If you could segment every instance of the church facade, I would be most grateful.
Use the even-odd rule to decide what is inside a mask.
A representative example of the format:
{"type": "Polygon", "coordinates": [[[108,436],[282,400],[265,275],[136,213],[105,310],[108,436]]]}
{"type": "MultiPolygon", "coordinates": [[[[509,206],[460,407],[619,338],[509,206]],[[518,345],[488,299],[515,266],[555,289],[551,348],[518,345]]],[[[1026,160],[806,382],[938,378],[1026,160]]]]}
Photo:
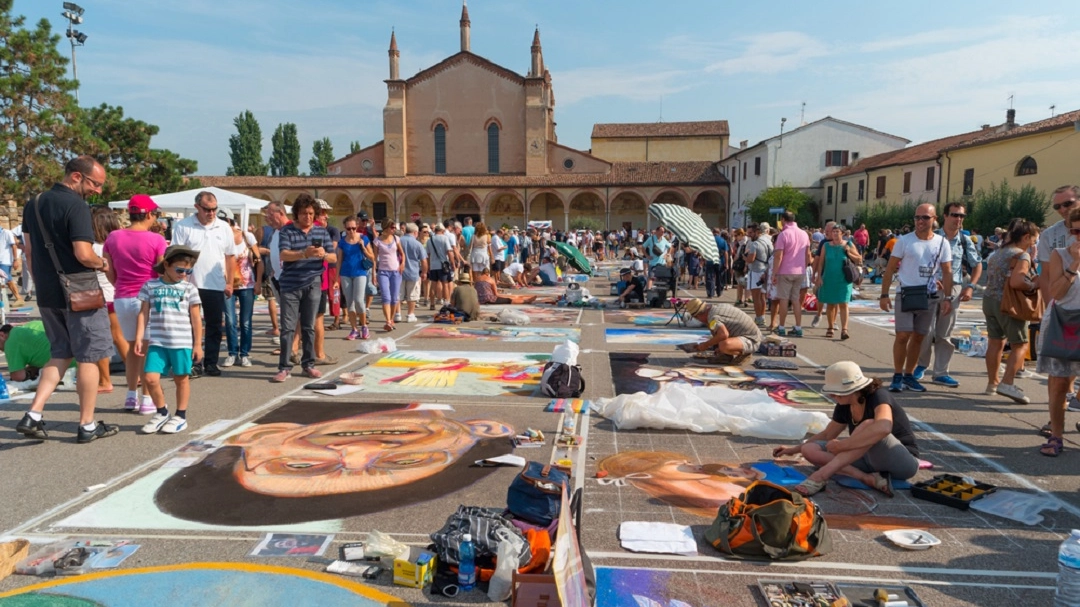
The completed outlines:
{"type": "Polygon", "coordinates": [[[613,150],[609,159],[557,143],[554,95],[551,73],[545,67],[538,28],[533,35],[529,73],[521,75],[471,52],[471,21],[464,5],[460,22],[461,51],[405,80],[400,75],[396,33],[391,34],[386,104],[383,111],[383,140],[331,163],[326,177],[200,177],[201,182],[268,200],[289,203],[304,191],[331,202],[335,217],[366,211],[377,219],[389,216],[403,222],[418,215],[426,221],[472,216],[491,225],[524,226],[529,220],[550,220],[564,230],[587,223],[603,229],[648,226],[647,206],[659,202],[683,205],[702,215],[710,226],[726,226],[730,185],[717,166],[727,142],[727,121],[702,123],[620,124],[596,125],[606,136],[596,151],[613,150]],[[643,135],[651,135],[653,154],[644,156],[626,153],[643,135]]]}

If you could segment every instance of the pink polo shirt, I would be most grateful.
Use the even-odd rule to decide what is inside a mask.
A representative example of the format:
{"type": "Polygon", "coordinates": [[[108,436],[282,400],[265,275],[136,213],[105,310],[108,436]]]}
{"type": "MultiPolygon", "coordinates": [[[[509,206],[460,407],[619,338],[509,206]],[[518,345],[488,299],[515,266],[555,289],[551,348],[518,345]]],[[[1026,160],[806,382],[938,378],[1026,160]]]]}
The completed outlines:
{"type": "Polygon", "coordinates": [[[774,244],[775,252],[783,251],[783,256],[781,260],[778,275],[800,275],[805,273],[806,267],[806,252],[809,247],[809,238],[805,232],[798,227],[797,223],[793,222],[787,224],[777,236],[774,244]]]}

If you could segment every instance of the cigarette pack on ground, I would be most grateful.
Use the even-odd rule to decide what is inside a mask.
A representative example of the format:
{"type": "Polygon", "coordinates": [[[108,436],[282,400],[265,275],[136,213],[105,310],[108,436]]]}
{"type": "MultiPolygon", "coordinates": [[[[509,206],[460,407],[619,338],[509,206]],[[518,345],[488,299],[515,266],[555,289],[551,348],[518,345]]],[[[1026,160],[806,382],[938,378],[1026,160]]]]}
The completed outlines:
{"type": "Polygon", "coordinates": [[[434,573],[437,558],[435,554],[417,547],[411,547],[408,556],[404,558],[400,557],[395,559],[393,567],[394,575],[393,580],[395,584],[420,589],[431,583],[434,573]]]}

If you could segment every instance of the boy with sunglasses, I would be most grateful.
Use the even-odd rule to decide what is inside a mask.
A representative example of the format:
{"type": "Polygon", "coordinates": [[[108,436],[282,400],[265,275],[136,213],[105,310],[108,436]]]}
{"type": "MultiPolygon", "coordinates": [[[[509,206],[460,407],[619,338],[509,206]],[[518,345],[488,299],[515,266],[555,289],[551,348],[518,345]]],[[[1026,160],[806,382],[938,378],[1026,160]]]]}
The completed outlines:
{"type": "Polygon", "coordinates": [[[160,276],[145,283],[138,295],[141,304],[135,342],[136,354],[145,357],[145,387],[158,410],[142,428],[142,432],[150,434],[159,432],[171,434],[187,429],[186,412],[190,395],[190,378],[193,362],[203,358],[202,339],[201,302],[198,289],[187,281],[199,256],[199,252],[181,245],[172,245],[166,249],[162,260],[153,268],[160,276]],[[176,386],[177,413],[170,418],[161,382],[161,376],[171,372],[176,386]]]}

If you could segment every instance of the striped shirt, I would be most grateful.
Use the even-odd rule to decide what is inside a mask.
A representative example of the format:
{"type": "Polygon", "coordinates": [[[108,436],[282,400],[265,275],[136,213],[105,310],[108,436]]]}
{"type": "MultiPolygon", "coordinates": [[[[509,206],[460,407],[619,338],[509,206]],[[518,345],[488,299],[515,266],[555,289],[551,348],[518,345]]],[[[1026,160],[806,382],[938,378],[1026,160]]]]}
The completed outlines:
{"type": "Polygon", "coordinates": [[[151,345],[169,349],[189,349],[193,347],[192,325],[190,317],[190,307],[201,304],[198,290],[194,285],[186,280],[178,283],[166,283],[159,277],[150,280],[143,285],[138,295],[138,301],[149,302],[149,318],[146,337],[151,345]]]}
{"type": "MultiPolygon", "coordinates": [[[[311,258],[281,263],[281,271],[277,275],[281,292],[288,292],[298,291],[308,287],[313,283],[321,279],[324,267],[323,259],[311,258]]],[[[279,251],[302,251],[313,245],[313,241],[321,238],[321,245],[327,253],[334,252],[334,243],[325,227],[314,224],[306,234],[294,224],[288,224],[278,231],[279,241],[278,245],[279,251]]]]}

